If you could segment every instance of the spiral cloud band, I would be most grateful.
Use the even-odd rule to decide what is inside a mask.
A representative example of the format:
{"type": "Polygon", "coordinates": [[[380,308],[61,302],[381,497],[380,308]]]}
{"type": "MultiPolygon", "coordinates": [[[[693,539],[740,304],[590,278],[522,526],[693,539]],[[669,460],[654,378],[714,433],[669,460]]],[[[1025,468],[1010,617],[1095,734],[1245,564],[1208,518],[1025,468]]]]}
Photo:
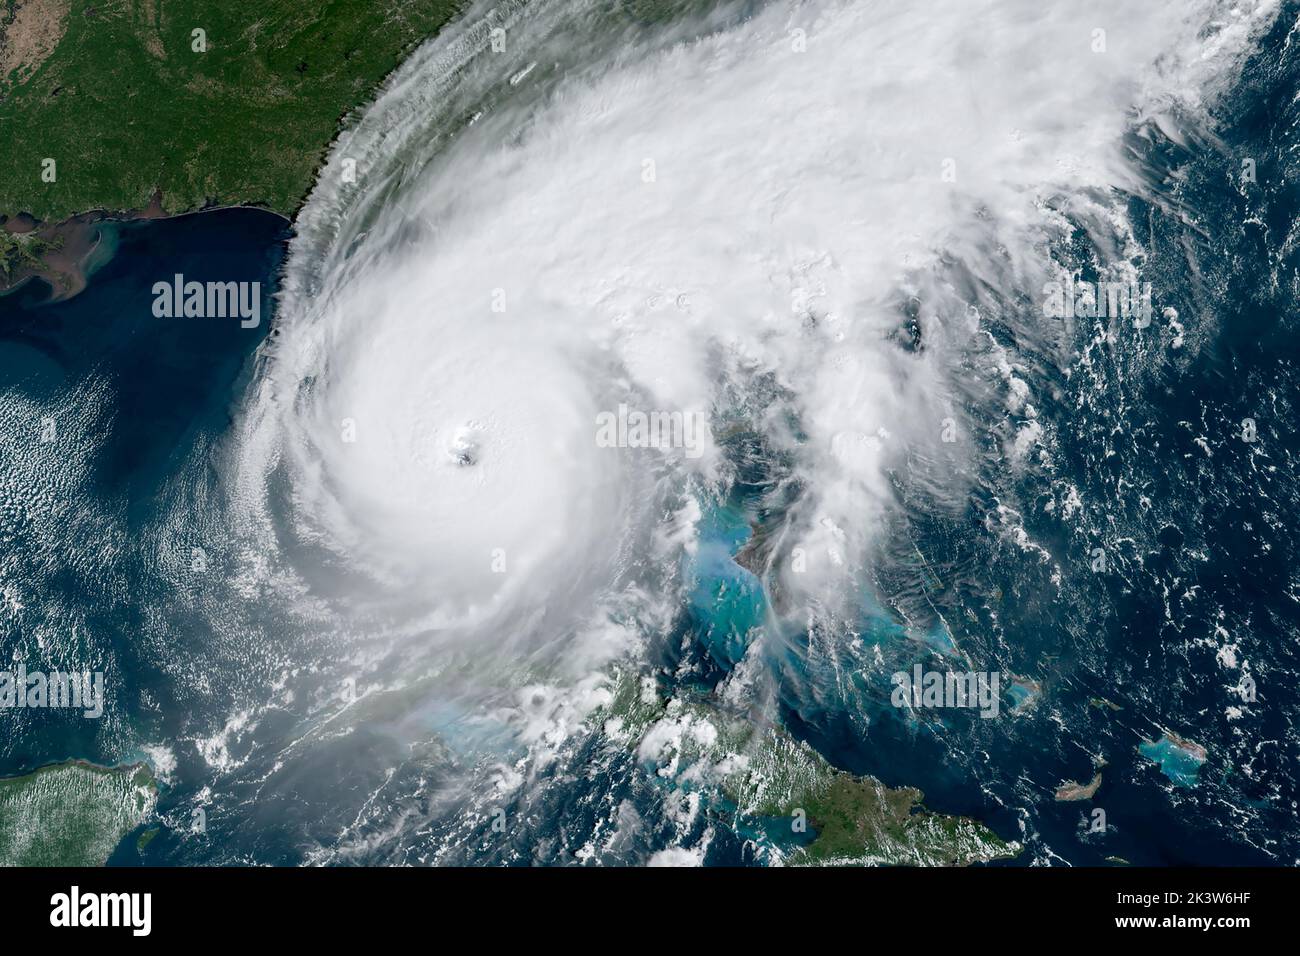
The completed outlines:
{"type": "Polygon", "coordinates": [[[1153,172],[1135,161],[1130,138],[1153,128],[1176,141],[1195,128],[1220,79],[1274,7],[1206,2],[951,2],[917,5],[857,0],[813,0],[722,10],[658,27],[581,1],[503,5],[477,10],[416,54],[339,141],[300,223],[278,316],[243,416],[237,489],[249,526],[295,576],[424,647],[457,646],[489,660],[549,647],[575,683],[664,624],[685,599],[680,561],[699,545],[701,523],[746,467],[742,445],[798,472],[757,569],[789,615],[843,613],[867,585],[870,555],[904,482],[923,483],[937,504],[960,500],[987,448],[974,438],[983,424],[1015,414],[1004,452],[1010,468],[1034,446],[1034,400],[1022,367],[1065,364],[1060,323],[1014,317],[1060,270],[1052,249],[1082,235],[1116,279],[1134,279],[1139,247],[1125,213],[1125,196],[1150,194],[1153,172]],[[630,427],[636,414],[659,423],[653,441],[630,427]],[[1014,345],[988,331],[992,320],[1015,330],[1014,345]],[[561,48],[556,36],[591,38],[561,48]]]}

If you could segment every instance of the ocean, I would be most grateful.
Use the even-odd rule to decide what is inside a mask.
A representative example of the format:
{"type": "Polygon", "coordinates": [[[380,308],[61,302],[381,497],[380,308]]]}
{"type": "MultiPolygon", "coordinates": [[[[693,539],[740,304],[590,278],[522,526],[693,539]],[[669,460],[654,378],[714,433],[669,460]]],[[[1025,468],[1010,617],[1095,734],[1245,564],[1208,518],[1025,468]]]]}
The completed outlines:
{"type": "MultiPolygon", "coordinates": [[[[1047,56],[1073,15],[1015,21],[986,55],[925,33],[931,59],[895,54],[913,11],[874,21],[862,3],[826,4],[833,25],[815,62],[787,53],[786,21],[738,6],[682,29],[697,45],[668,43],[652,25],[613,29],[581,4],[548,3],[540,37],[510,49],[505,71],[474,58],[501,12],[454,30],[411,60],[334,151],[295,229],[266,211],[226,208],[167,220],[102,224],[104,250],[80,295],[53,303],[39,281],[0,299],[0,650],[29,667],[103,670],[109,703],[102,721],[49,711],[14,713],[0,744],[0,776],[76,757],[104,765],[148,761],[162,783],[153,841],[123,840],[112,863],[773,863],[808,843],[780,814],[748,812],[726,781],[748,754],[716,751],[724,724],[682,720],[682,701],[790,734],[839,770],[922,791],[929,811],[972,818],[1023,850],[989,865],[1295,864],[1300,695],[1300,461],[1297,457],[1300,125],[1294,3],[1264,23],[1227,81],[1126,71],[1168,33],[1156,16],[1133,29],[1126,61],[1047,56]],[[597,446],[594,423],[623,406],[711,415],[714,444],[701,456],[597,446]],[[1000,713],[897,708],[889,675],[915,668],[1001,675],[1000,713]],[[1064,271],[1083,283],[1139,278],[1150,288],[1153,322],[1048,313],[1039,289],[1064,271]],[[156,316],[154,286],[184,281],[257,284],[260,320],[156,316]],[[531,67],[568,23],[604,31],[585,72],[531,67]],[[630,739],[613,690],[630,674],[662,714],[630,739]],[[952,105],[947,69],[970,65],[989,98],[952,105]],[[1008,50],[1040,81],[1031,97],[1001,85],[1008,50]],[[887,71],[856,70],[865,44],[916,82],[902,90],[887,71]],[[370,178],[335,188],[333,173],[355,155],[370,178]],[[946,155],[957,154],[959,198],[940,192],[946,155]],[[1082,801],[1055,796],[1100,774],[1097,792],[1082,801]],[[1077,146],[1065,174],[1053,149],[1077,146]]],[[[1186,30],[1168,60],[1195,64],[1209,28],[1186,30]]]]}

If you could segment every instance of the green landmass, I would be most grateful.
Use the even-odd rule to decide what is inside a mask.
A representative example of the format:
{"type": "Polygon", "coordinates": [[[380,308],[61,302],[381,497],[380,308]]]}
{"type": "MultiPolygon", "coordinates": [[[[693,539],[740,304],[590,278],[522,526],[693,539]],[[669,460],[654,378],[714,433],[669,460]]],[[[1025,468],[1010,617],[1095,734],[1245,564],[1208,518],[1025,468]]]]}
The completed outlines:
{"type": "Polygon", "coordinates": [[[861,777],[835,769],[810,746],[791,737],[784,729],[729,714],[707,700],[658,700],[649,681],[621,678],[610,706],[601,714],[606,732],[660,767],[659,778],[712,782],[744,827],[777,820],[792,831],[801,811],[814,837],[809,845],[789,848],[784,862],[794,865],[964,865],[1018,855],[1020,844],[1002,839],[990,829],[974,820],[930,812],[922,806],[923,792],[911,787],[891,788],[871,776],[861,777]],[[665,775],[664,766],[676,769],[665,775]]]}
{"type": "Polygon", "coordinates": [[[123,838],[149,816],[157,801],[157,785],[147,766],[103,767],[72,760],[17,777],[0,778],[0,865],[35,867],[103,865],[123,838]]]}
{"type": "Polygon", "coordinates": [[[138,852],[143,852],[147,847],[160,832],[160,828],[154,827],[142,832],[137,841],[136,848],[138,852]]]}
{"type": "Polygon", "coordinates": [[[0,280],[8,280],[15,271],[23,267],[38,268],[41,263],[41,257],[53,248],[57,248],[58,243],[48,241],[32,233],[20,234],[12,234],[0,229],[0,280]]]}
{"type": "Polygon", "coordinates": [[[145,209],[160,190],[164,212],[179,213],[215,205],[259,205],[291,217],[307,193],[326,150],[347,113],[366,102],[379,84],[419,42],[436,32],[462,5],[462,0],[254,0],[225,4],[197,0],[0,0],[0,217],[26,213],[49,223],[91,210],[128,211],[145,209]],[[45,159],[54,159],[55,182],[42,181],[45,159]],[[194,30],[205,30],[206,52],[195,52],[194,30]]]}

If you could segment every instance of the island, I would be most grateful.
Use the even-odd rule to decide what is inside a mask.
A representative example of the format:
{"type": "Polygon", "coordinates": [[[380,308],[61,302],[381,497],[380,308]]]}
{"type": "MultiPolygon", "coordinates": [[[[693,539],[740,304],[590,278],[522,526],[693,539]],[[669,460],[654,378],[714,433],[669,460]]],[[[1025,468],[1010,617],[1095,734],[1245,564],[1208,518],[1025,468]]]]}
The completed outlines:
{"type": "Polygon", "coordinates": [[[635,752],[640,763],[664,786],[707,784],[714,795],[713,811],[734,818],[736,827],[769,844],[776,862],[788,865],[902,865],[935,866],[967,865],[1017,856],[1023,850],[1019,842],[1004,840],[982,823],[967,818],[930,812],[922,804],[924,793],[913,787],[890,787],[871,776],[857,776],[834,768],[815,750],[775,724],[729,713],[708,698],[659,698],[650,679],[620,675],[610,704],[597,714],[606,736],[635,752]]]}
{"type": "Polygon", "coordinates": [[[1086,785],[1071,781],[1066,781],[1062,783],[1055,793],[1055,800],[1061,802],[1081,801],[1091,799],[1100,787],[1102,780],[1102,774],[1099,770],[1095,775],[1090,783],[1086,785]]]}

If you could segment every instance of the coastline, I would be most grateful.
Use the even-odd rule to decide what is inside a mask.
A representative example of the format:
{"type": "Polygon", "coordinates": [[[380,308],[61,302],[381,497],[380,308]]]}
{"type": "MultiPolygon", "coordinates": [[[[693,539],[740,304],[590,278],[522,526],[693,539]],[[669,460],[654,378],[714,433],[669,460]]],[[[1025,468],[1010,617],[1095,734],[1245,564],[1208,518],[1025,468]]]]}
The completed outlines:
{"type": "MultiPolygon", "coordinates": [[[[277,216],[290,226],[315,190],[332,149],[352,122],[371,104],[418,48],[440,34],[449,21],[456,19],[464,10],[457,10],[426,31],[412,38],[399,50],[394,63],[365,88],[364,95],[352,97],[336,115],[330,137],[314,149],[315,158],[307,182],[291,200],[292,209],[285,213],[283,201],[274,206],[265,200],[222,202],[209,196],[204,205],[191,205],[178,213],[164,209],[164,188],[158,183],[147,206],[137,209],[90,208],[58,221],[43,221],[28,212],[8,212],[0,208],[0,236],[33,235],[45,245],[34,262],[19,260],[9,274],[0,273],[0,299],[18,291],[34,279],[44,280],[52,290],[47,302],[65,301],[84,291],[88,278],[87,266],[100,244],[100,225],[109,221],[122,223],[177,218],[228,209],[257,209],[277,216]]],[[[0,258],[6,252],[0,244],[0,258]]]]}
{"type": "Polygon", "coordinates": [[[0,778],[0,866],[61,866],[96,867],[105,865],[125,837],[152,817],[157,804],[159,789],[152,767],[142,762],[108,767],[76,758],[42,766],[21,775],[0,778]]]}
{"type": "Polygon", "coordinates": [[[209,205],[176,213],[164,210],[162,190],[158,190],[145,208],[125,211],[92,210],[74,215],[60,222],[45,223],[24,212],[10,217],[0,216],[0,230],[11,236],[33,236],[45,245],[35,263],[21,261],[7,278],[0,278],[0,298],[16,292],[33,279],[44,280],[52,290],[48,303],[70,299],[85,289],[89,274],[88,268],[103,239],[100,227],[106,223],[123,223],[172,219],[235,208],[257,209],[279,217],[287,224],[292,224],[292,218],[277,210],[258,204],[209,205]]]}

